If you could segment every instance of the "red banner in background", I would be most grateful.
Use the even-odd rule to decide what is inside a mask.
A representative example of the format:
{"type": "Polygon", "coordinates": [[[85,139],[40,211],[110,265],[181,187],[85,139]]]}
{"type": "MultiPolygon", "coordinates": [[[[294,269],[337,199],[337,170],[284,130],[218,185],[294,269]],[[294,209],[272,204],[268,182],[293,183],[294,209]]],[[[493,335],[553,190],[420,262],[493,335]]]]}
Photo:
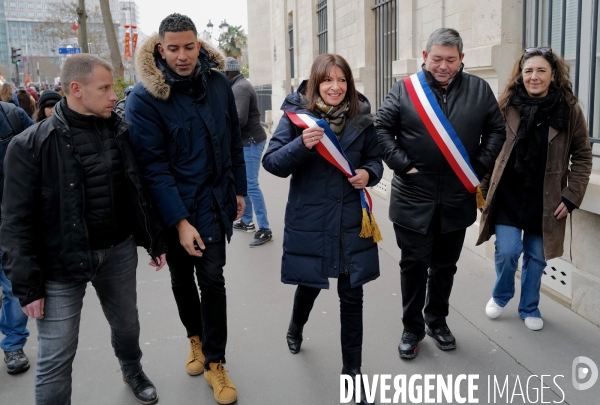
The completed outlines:
{"type": "Polygon", "coordinates": [[[125,34],[125,57],[127,58],[131,58],[132,56],[131,57],[130,38],[130,33],[128,30],[125,34]]]}
{"type": "Polygon", "coordinates": [[[138,33],[134,31],[132,41],[132,45],[133,53],[135,54],[137,42],[138,37],[138,33]]]}

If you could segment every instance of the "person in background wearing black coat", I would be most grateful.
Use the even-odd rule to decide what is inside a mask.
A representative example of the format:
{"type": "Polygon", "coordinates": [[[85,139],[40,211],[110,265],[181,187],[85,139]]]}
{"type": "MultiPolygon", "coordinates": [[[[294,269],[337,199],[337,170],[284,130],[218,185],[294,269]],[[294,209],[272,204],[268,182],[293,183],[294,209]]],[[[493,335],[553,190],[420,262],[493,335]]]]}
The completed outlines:
{"type": "MultiPolygon", "coordinates": [[[[363,285],[380,275],[377,245],[372,237],[361,238],[362,213],[359,190],[378,184],[383,172],[381,152],[378,144],[369,102],[364,96],[356,91],[350,67],[340,55],[322,54],[317,57],[312,66],[308,82],[304,81],[295,93],[288,95],[282,106],[283,111],[308,114],[325,120],[338,138],[341,148],[356,169],[356,176],[348,178],[337,168],[318,153],[315,148],[325,134],[321,126],[301,130],[284,114],[278,125],[263,159],[263,165],[266,170],[279,177],[291,176],[285,223],[281,277],[283,283],[297,285],[287,339],[289,349],[294,355],[300,351],[303,330],[320,290],[329,288],[329,278],[336,278],[340,305],[342,359],[343,363],[342,374],[353,376],[361,374],[363,326],[363,285]]],[[[360,404],[367,404],[363,390],[360,404]]]]}
{"type": "Polygon", "coordinates": [[[230,82],[235,99],[240,127],[245,159],[248,190],[248,194],[245,198],[246,207],[243,216],[233,224],[233,229],[249,232],[253,231],[255,227],[252,221],[253,215],[253,209],[256,214],[258,226],[258,230],[248,246],[253,247],[260,246],[272,240],[272,233],[267,216],[267,210],[263,195],[259,185],[258,179],[261,159],[266,142],[267,135],[260,122],[260,113],[258,109],[258,101],[256,92],[251,83],[243,76],[238,60],[229,56],[226,60],[226,74],[230,82]]]}
{"type": "MultiPolygon", "coordinates": [[[[376,127],[386,164],[394,171],[389,212],[401,253],[400,266],[404,329],[398,349],[400,357],[410,359],[418,355],[418,342],[423,339],[426,333],[432,336],[441,350],[455,350],[456,341],[446,322],[449,310],[449,300],[455,275],[467,228],[474,223],[477,213],[476,196],[461,181],[428,131],[411,100],[406,83],[411,78],[406,78],[394,84],[377,114],[376,127]]],[[[442,28],[433,32],[427,42],[423,57],[422,73],[434,96],[434,101],[455,131],[467,154],[475,176],[480,180],[492,168],[505,140],[505,127],[494,93],[485,80],[463,72],[463,44],[458,31],[448,28],[442,28]]]]}
{"type": "Polygon", "coordinates": [[[36,123],[41,121],[51,116],[54,111],[54,106],[63,98],[60,94],[52,90],[45,90],[40,97],[37,103],[37,108],[34,113],[34,117],[33,118],[36,123]]]}

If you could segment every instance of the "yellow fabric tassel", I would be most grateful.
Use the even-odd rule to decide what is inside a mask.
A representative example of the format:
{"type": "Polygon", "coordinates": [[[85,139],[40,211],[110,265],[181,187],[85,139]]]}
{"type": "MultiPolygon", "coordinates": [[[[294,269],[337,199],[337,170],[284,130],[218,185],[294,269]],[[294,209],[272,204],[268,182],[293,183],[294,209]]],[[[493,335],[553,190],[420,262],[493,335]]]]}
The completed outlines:
{"type": "Polygon", "coordinates": [[[366,208],[362,208],[363,215],[362,216],[362,226],[361,233],[358,235],[362,238],[368,238],[372,236],[372,230],[371,225],[368,214],[366,208]]]}
{"type": "Polygon", "coordinates": [[[484,198],[480,187],[478,185],[476,194],[476,198],[477,210],[486,206],[486,202],[484,198]]]}
{"type": "Polygon", "coordinates": [[[373,213],[370,214],[372,233],[373,239],[375,243],[377,243],[383,240],[379,227],[376,221],[373,213]]]}

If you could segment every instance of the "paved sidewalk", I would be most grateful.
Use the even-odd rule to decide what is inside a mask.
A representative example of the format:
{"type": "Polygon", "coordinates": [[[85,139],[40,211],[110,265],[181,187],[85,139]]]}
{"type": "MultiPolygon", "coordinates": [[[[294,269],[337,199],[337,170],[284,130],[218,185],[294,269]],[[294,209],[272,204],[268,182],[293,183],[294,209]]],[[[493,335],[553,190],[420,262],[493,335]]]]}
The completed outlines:
{"type": "MultiPolygon", "coordinates": [[[[374,196],[376,215],[384,237],[380,245],[381,277],[365,286],[363,372],[367,374],[411,375],[440,374],[445,375],[478,374],[476,397],[482,403],[541,403],[540,391],[544,402],[561,402],[576,405],[600,404],[600,380],[589,390],[577,391],[571,381],[573,360],[580,355],[590,358],[600,366],[600,329],[543,294],[540,306],[545,322],[544,330],[537,332],[529,331],[518,316],[516,300],[511,301],[500,318],[493,321],[486,318],[484,310],[495,276],[492,264],[468,250],[463,250],[452,296],[448,323],[457,339],[458,349],[450,353],[438,350],[429,336],[422,342],[420,355],[412,361],[399,360],[397,346],[401,333],[401,304],[398,262],[400,253],[396,245],[392,227],[387,218],[387,203],[374,196]],[[498,379],[501,388],[507,378],[508,386],[501,399],[498,392],[488,400],[488,377],[498,379]],[[540,389],[542,373],[547,388],[540,389]]],[[[275,241],[258,248],[247,248],[253,234],[236,232],[228,249],[227,281],[229,338],[227,356],[230,375],[238,390],[240,405],[318,405],[339,404],[341,359],[339,336],[339,303],[335,287],[321,293],[306,326],[302,351],[296,355],[289,354],[285,339],[295,287],[280,284],[280,264],[284,214],[289,179],[277,179],[262,170],[261,183],[266,200],[275,241]]],[[[215,404],[211,390],[202,377],[191,377],[186,374],[184,365],[190,346],[178,317],[167,269],[157,273],[148,264],[147,255],[140,249],[138,288],[144,369],[156,385],[162,405],[215,404]]],[[[119,368],[111,347],[109,329],[93,290],[89,287],[84,303],[78,351],[73,370],[73,404],[99,404],[132,405],[137,403],[121,380],[119,368]]],[[[0,363],[0,405],[33,405],[34,367],[23,375],[9,376],[0,363]]],[[[30,322],[31,337],[25,349],[35,366],[37,339],[34,322],[30,322]]],[[[460,396],[466,396],[466,383],[460,386],[460,396]]]]}

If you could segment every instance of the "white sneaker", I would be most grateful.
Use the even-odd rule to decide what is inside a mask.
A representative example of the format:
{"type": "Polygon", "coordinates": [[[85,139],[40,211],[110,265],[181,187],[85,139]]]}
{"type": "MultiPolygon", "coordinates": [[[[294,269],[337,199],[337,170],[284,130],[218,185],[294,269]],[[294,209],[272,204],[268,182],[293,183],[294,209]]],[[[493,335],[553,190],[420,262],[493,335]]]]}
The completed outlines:
{"type": "Polygon", "coordinates": [[[503,311],[503,307],[501,307],[497,304],[496,303],[493,298],[491,298],[486,305],[486,314],[490,319],[494,319],[499,317],[503,311]]]}
{"type": "Polygon", "coordinates": [[[544,325],[542,318],[534,317],[528,317],[524,319],[525,325],[531,330],[535,331],[540,330],[543,328],[543,323],[544,325]]]}

